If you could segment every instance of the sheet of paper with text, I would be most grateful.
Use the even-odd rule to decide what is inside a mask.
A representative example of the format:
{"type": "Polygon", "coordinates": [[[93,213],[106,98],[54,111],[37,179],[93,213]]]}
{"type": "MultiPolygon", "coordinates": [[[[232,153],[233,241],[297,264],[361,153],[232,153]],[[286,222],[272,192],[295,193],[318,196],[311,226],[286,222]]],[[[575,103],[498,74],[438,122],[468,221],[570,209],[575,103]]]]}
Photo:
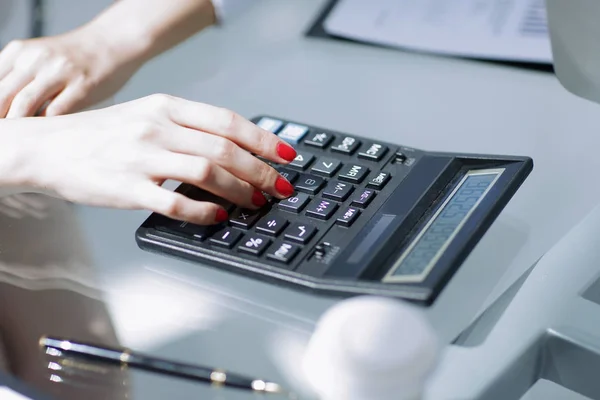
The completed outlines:
{"type": "Polygon", "coordinates": [[[551,63],[552,57],[544,0],[340,0],[336,5],[324,23],[324,28],[329,34],[355,40],[417,51],[466,57],[507,61],[544,63],[551,63]]]}

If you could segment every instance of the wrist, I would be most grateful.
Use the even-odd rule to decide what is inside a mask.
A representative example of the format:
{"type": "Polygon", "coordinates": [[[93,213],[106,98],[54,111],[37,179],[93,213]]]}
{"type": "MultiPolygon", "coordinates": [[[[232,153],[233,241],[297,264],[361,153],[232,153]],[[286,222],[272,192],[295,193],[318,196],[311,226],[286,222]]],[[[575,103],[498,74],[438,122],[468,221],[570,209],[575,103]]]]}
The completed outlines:
{"type": "Polygon", "coordinates": [[[99,17],[73,31],[73,38],[80,43],[82,39],[93,54],[98,55],[110,64],[111,69],[117,69],[132,65],[139,66],[143,65],[150,57],[153,45],[153,38],[147,34],[142,24],[135,20],[125,22],[117,21],[106,15],[100,15],[99,17]]]}
{"type": "Polygon", "coordinates": [[[35,148],[37,140],[34,132],[28,131],[27,126],[29,123],[28,119],[18,119],[12,120],[4,119],[0,121],[0,139],[3,143],[0,147],[0,187],[32,187],[42,188],[39,179],[39,171],[36,171],[35,148]]]}

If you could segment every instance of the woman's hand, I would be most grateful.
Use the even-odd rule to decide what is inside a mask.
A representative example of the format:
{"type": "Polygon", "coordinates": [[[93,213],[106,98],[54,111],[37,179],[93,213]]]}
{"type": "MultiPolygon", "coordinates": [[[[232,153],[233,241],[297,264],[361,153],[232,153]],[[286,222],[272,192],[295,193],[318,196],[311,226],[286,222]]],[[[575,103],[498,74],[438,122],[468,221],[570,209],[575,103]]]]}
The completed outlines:
{"type": "Polygon", "coordinates": [[[115,2],[93,20],[74,30],[58,36],[12,42],[0,52],[0,118],[32,116],[38,114],[49,116],[61,115],[81,110],[108,98],[118,91],[145,62],[180,43],[216,21],[215,11],[211,0],[121,0],[115,2]]]}
{"type": "Polygon", "coordinates": [[[55,116],[78,111],[104,100],[116,93],[142,65],[144,60],[125,55],[125,49],[119,49],[110,44],[95,27],[90,25],[62,35],[11,42],[0,52],[0,118],[14,118],[40,115],[55,116]]]}
{"type": "Polygon", "coordinates": [[[165,180],[170,179],[191,184],[206,190],[243,207],[256,208],[266,204],[262,191],[278,198],[290,197],[294,191],[292,185],[273,168],[251,154],[256,154],[274,162],[286,164],[296,157],[295,150],[276,136],[229,110],[164,95],[154,95],[145,98],[103,109],[56,117],[7,120],[2,126],[27,138],[27,158],[28,166],[25,180],[33,186],[55,192],[64,199],[83,204],[126,209],[147,209],[178,220],[184,220],[200,224],[214,224],[227,218],[227,212],[217,204],[196,201],[161,187],[165,180]]]}

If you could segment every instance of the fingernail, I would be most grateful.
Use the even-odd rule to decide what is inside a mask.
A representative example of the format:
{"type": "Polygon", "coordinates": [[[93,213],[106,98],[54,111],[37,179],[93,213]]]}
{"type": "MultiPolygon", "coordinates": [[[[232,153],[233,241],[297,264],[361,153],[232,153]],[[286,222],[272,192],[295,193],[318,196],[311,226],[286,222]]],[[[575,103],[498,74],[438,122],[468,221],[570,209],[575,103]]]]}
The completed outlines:
{"type": "Polygon", "coordinates": [[[256,206],[261,207],[265,205],[267,201],[266,199],[260,190],[255,190],[252,196],[252,203],[256,206]]]}
{"type": "Polygon", "coordinates": [[[296,157],[297,154],[294,148],[287,144],[282,142],[280,142],[277,146],[277,153],[279,156],[287,161],[293,161],[296,157]]]}
{"type": "Polygon", "coordinates": [[[290,196],[294,193],[294,189],[290,182],[286,180],[286,179],[282,177],[278,177],[275,183],[275,187],[278,192],[284,196],[288,197],[290,196]]]}
{"type": "Polygon", "coordinates": [[[215,220],[218,223],[226,221],[228,219],[228,215],[227,211],[221,208],[217,210],[215,220]]]}

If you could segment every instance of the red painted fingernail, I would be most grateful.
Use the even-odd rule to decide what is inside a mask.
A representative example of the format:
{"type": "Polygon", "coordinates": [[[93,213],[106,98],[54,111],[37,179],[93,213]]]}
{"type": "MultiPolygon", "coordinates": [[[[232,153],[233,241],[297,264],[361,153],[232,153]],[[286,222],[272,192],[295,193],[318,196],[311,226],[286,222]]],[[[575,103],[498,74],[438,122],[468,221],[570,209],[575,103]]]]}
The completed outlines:
{"type": "Polygon", "coordinates": [[[221,208],[222,209],[218,209],[216,213],[215,221],[219,223],[227,220],[228,219],[228,215],[227,211],[221,208]]]}
{"type": "Polygon", "coordinates": [[[293,147],[285,143],[281,142],[277,144],[277,154],[282,158],[288,161],[292,161],[296,158],[297,154],[293,147]]]}
{"type": "Polygon", "coordinates": [[[252,196],[252,203],[256,206],[261,207],[265,205],[267,201],[266,199],[260,190],[255,190],[252,196]]]}
{"type": "Polygon", "coordinates": [[[276,190],[284,196],[288,197],[292,195],[294,193],[294,189],[290,182],[285,179],[282,177],[278,177],[275,183],[275,186],[276,190]]]}

